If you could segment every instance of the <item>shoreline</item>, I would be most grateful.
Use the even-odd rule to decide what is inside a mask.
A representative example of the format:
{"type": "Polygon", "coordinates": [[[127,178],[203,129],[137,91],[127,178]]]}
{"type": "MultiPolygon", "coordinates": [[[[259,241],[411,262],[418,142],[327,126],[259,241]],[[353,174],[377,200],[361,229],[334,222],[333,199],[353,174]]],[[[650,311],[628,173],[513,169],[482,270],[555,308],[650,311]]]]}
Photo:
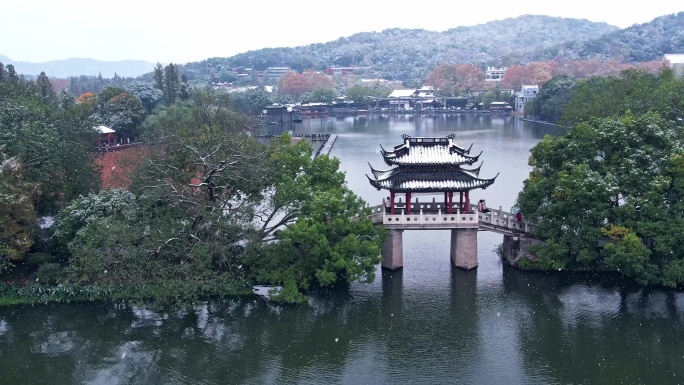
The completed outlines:
{"type": "Polygon", "coordinates": [[[552,126],[562,128],[569,128],[571,127],[560,125],[558,124],[545,121],[532,119],[521,117],[520,116],[520,120],[523,121],[535,123],[539,124],[552,126]]]}

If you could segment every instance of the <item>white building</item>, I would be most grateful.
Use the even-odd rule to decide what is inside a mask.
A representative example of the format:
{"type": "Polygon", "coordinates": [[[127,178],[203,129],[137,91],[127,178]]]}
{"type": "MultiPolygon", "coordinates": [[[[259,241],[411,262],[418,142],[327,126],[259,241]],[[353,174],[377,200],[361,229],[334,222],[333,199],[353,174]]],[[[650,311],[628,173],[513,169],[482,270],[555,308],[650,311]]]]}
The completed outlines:
{"type": "Polygon", "coordinates": [[[500,68],[492,67],[488,67],[485,71],[486,75],[485,81],[488,82],[500,83],[502,80],[507,70],[507,67],[500,68]]]}
{"type": "Polygon", "coordinates": [[[522,85],[521,91],[517,93],[516,98],[515,107],[515,111],[522,113],[524,110],[525,103],[535,97],[539,91],[539,85],[522,85]]]}
{"type": "Polygon", "coordinates": [[[665,54],[663,58],[663,64],[667,66],[672,69],[675,77],[680,78],[684,76],[684,54],[665,54]]]}

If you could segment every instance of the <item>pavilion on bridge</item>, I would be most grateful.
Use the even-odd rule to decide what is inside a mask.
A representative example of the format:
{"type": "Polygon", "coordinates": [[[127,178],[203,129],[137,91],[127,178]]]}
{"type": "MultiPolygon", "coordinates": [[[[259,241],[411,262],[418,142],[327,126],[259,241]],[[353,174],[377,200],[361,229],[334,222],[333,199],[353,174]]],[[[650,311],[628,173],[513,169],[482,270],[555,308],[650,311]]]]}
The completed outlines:
{"type": "Polygon", "coordinates": [[[411,214],[411,201],[413,195],[444,195],[444,213],[451,214],[455,212],[462,213],[468,213],[470,206],[470,190],[483,189],[493,184],[496,178],[484,179],[479,177],[481,165],[475,168],[462,166],[471,166],[478,161],[481,153],[476,156],[469,155],[473,145],[466,149],[453,143],[454,133],[442,138],[426,137],[413,137],[403,134],[404,143],[394,147],[390,152],[381,147],[381,151],[386,164],[395,167],[388,170],[376,170],[371,165],[372,178],[367,176],[371,184],[379,190],[384,189],[389,190],[390,196],[386,204],[390,214],[394,214],[397,209],[396,194],[403,194],[405,198],[405,206],[406,214],[411,214]],[[454,193],[459,193],[458,206],[454,201],[454,193]]]}
{"type": "Polygon", "coordinates": [[[493,184],[498,175],[491,179],[479,178],[481,165],[473,168],[474,163],[478,162],[481,153],[476,156],[470,154],[472,145],[467,149],[454,144],[454,133],[444,137],[412,137],[406,134],[402,136],[404,143],[394,147],[391,151],[381,150],[386,165],[395,167],[388,170],[376,170],[371,166],[372,178],[367,175],[370,183],[379,190],[384,189],[389,191],[390,195],[385,202],[386,212],[383,216],[383,223],[390,231],[388,240],[383,249],[383,267],[394,270],[403,267],[402,231],[406,229],[450,229],[452,233],[451,257],[455,266],[469,270],[477,266],[477,215],[471,215],[470,191],[476,189],[484,189],[493,184]],[[411,202],[414,195],[443,195],[443,203],[431,202],[411,202]],[[396,199],[397,194],[405,196],[405,204],[397,204],[396,199]],[[459,201],[454,203],[454,192],[459,194],[459,201]]]}

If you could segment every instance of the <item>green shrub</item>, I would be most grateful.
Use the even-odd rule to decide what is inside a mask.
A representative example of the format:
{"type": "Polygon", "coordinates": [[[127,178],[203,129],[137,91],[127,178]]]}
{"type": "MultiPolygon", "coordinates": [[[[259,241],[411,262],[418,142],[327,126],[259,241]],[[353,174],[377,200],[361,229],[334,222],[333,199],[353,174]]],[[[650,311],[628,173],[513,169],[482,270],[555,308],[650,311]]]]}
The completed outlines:
{"type": "Polygon", "coordinates": [[[28,258],[27,263],[34,266],[39,266],[53,262],[53,258],[51,255],[44,253],[39,252],[37,253],[32,253],[28,258]]]}
{"type": "Polygon", "coordinates": [[[0,257],[0,275],[2,275],[12,270],[15,266],[14,264],[13,264],[7,259],[0,257]]]}
{"type": "Polygon", "coordinates": [[[62,270],[61,264],[56,263],[47,263],[40,266],[37,271],[35,276],[36,276],[38,282],[49,285],[53,285],[57,283],[60,277],[62,270]]]}

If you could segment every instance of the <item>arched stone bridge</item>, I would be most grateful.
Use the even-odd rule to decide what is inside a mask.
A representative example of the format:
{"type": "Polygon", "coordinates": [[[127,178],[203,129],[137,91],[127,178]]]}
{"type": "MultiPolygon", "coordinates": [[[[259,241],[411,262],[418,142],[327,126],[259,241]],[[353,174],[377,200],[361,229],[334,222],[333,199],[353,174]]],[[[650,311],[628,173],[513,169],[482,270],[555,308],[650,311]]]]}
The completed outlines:
{"type": "Polygon", "coordinates": [[[476,204],[471,204],[467,213],[458,211],[456,202],[452,208],[452,214],[448,214],[448,208],[444,203],[436,202],[419,202],[416,198],[416,202],[411,202],[410,214],[405,214],[409,211],[405,203],[395,204],[395,214],[390,214],[388,210],[383,204],[371,207],[372,212],[371,217],[374,224],[385,226],[389,231],[388,238],[383,249],[383,267],[393,270],[403,267],[403,254],[402,231],[407,230],[452,230],[451,239],[451,258],[455,266],[468,270],[477,267],[477,231],[491,231],[504,235],[504,243],[529,235],[537,226],[525,220],[518,221],[514,213],[503,211],[501,208],[487,212],[479,212],[476,204]]]}

